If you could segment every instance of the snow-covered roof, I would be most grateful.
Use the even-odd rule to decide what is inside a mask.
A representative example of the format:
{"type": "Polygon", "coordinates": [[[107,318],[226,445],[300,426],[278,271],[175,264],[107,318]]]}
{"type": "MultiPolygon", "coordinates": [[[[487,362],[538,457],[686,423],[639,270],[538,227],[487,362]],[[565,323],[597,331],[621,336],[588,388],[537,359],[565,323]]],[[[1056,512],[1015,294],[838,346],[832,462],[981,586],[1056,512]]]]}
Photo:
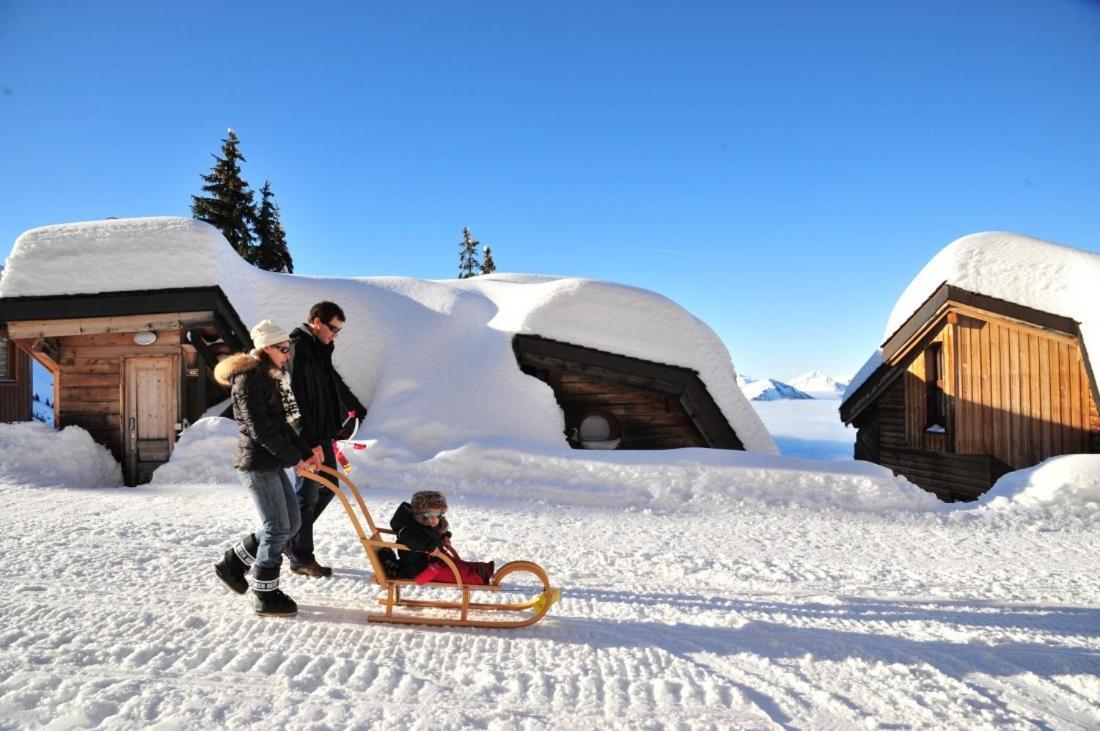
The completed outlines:
{"type": "MultiPolygon", "coordinates": [[[[1100,254],[1073,248],[1009,232],[984,232],[969,235],[953,241],[932,258],[905,290],[890,314],[883,335],[884,342],[902,326],[943,283],[973,292],[1077,320],[1092,373],[1097,374],[1097,359],[1100,353],[1100,254]]],[[[884,361],[881,346],[868,360],[849,384],[844,396],[846,402],[884,361]]]]}
{"type": "Polygon", "coordinates": [[[496,274],[461,280],[433,281],[394,277],[346,278],[300,276],[260,271],[241,260],[213,226],[186,218],[140,218],[68,224],[30,230],[17,239],[0,286],[0,297],[64,295],[219,285],[247,326],[267,317],[289,328],[304,320],[311,304],[326,299],[340,303],[348,317],[348,326],[339,339],[333,359],[351,388],[370,408],[364,433],[388,437],[427,455],[475,441],[497,440],[564,448],[562,414],[549,386],[520,372],[510,343],[514,333],[527,333],[638,358],[694,369],[748,451],[777,452],[775,443],[736,384],[734,367],[723,343],[709,327],[669,299],[644,289],[587,279],[517,274],[496,274]]]}

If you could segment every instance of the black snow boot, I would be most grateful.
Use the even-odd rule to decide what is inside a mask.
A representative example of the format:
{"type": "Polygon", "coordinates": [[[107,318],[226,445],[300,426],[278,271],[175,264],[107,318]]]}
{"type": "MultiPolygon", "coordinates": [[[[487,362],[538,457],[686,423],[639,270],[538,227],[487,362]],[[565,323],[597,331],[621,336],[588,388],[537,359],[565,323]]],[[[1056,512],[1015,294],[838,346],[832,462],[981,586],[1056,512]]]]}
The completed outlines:
{"type": "Polygon", "coordinates": [[[258,546],[258,542],[254,534],[250,534],[227,551],[220,560],[214,564],[214,570],[217,577],[229,590],[237,594],[242,595],[246,593],[249,587],[245,576],[254,562],[258,546]]]}
{"type": "Polygon", "coordinates": [[[294,616],[297,612],[297,604],[279,589],[280,566],[273,567],[255,566],[253,573],[253,608],[257,614],[268,616],[294,616]]]}

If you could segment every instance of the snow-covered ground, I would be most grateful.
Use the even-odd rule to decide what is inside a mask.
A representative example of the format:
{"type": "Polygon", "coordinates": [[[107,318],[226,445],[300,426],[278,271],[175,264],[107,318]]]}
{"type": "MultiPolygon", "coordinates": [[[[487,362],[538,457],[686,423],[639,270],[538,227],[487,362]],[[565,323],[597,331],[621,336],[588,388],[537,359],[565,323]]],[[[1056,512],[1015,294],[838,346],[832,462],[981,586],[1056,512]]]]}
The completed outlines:
{"type": "Polygon", "coordinates": [[[703,450],[656,453],[567,453],[473,444],[421,461],[384,440],[350,453],[359,482],[382,519],[414,489],[446,489],[457,547],[473,558],[529,558],[544,565],[564,596],[541,623],[519,630],[423,629],[365,623],[375,594],[366,560],[343,515],[331,507],[318,524],[319,555],[337,567],[331,579],[286,578],[286,588],[302,607],[295,619],[261,619],[214,580],[209,565],[233,537],[253,528],[253,508],[230,474],[232,423],[212,419],[193,426],[155,484],[134,488],[93,486],[115,478],[109,471],[45,472],[48,466],[100,464],[102,453],[79,428],[55,434],[38,425],[8,426],[0,435],[0,498],[5,506],[0,548],[8,562],[0,581],[0,726],[7,728],[716,728],[987,728],[1090,729],[1100,727],[1100,504],[1100,456],[1060,458],[1007,478],[981,505],[946,506],[875,465],[703,450]]]}

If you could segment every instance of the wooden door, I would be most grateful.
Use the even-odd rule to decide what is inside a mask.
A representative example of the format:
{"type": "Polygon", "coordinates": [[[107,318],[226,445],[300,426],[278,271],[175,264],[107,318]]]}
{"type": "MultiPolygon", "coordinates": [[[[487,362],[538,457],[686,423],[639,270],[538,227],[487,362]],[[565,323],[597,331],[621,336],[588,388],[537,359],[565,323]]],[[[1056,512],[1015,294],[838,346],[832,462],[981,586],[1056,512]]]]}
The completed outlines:
{"type": "Polygon", "coordinates": [[[177,415],[179,368],[175,356],[159,357],[133,357],[124,359],[124,417],[123,421],[125,470],[127,484],[147,483],[156,467],[168,460],[174,446],[177,415]]]}

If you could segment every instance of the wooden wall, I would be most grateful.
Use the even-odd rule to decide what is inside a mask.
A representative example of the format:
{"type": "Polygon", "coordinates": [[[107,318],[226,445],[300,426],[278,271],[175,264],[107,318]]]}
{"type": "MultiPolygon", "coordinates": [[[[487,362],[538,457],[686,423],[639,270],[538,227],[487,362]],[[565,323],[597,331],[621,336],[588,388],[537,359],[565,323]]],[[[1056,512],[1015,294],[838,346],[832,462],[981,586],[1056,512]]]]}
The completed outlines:
{"type": "MultiPolygon", "coordinates": [[[[12,380],[0,379],[0,422],[25,421],[32,419],[32,380],[33,376],[31,358],[8,340],[2,340],[0,346],[9,349],[7,354],[12,370],[12,380]]],[[[7,330],[0,326],[0,336],[7,337],[7,330]]]]}
{"type": "Polygon", "coordinates": [[[177,355],[180,351],[180,335],[178,331],[159,331],[156,343],[149,346],[139,346],[134,343],[132,333],[68,336],[58,338],[60,372],[54,376],[59,386],[60,426],[78,425],[90,432],[96,441],[108,447],[119,462],[123,462],[123,424],[122,361],[125,356],[177,355]]]}
{"type": "Polygon", "coordinates": [[[989,453],[1016,469],[1032,465],[1052,456],[1090,451],[1090,430],[1100,425],[1079,346],[1074,338],[1013,322],[959,315],[955,330],[958,363],[954,450],[959,453],[989,453]]]}
{"type": "Polygon", "coordinates": [[[876,402],[857,418],[856,458],[874,461],[889,467],[919,485],[949,499],[973,499],[986,490],[1005,472],[1034,465],[1049,457],[1070,453],[1100,452],[1100,416],[1090,388],[1081,350],[1074,337],[982,312],[949,312],[899,365],[904,372],[880,394],[876,402]],[[941,343],[945,362],[944,391],[947,402],[946,433],[928,432],[925,350],[933,343],[941,343]]]}
{"type": "Polygon", "coordinates": [[[564,413],[567,433],[579,428],[583,416],[593,411],[604,411],[610,413],[619,421],[621,429],[620,449],[663,449],[685,447],[708,447],[707,443],[677,398],[646,389],[606,381],[573,372],[543,373],[538,375],[550,384],[564,413]]]}

